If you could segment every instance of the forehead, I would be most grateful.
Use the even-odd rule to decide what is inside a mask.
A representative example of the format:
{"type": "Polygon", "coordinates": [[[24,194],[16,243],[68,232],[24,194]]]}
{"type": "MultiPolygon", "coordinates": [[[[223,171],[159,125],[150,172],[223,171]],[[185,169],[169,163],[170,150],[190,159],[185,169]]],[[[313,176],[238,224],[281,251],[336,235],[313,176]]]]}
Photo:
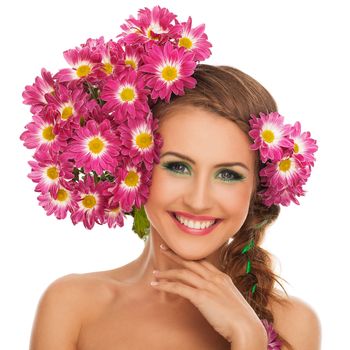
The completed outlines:
{"type": "Polygon", "coordinates": [[[206,158],[212,159],[215,163],[233,161],[245,161],[248,166],[252,166],[254,159],[254,153],[249,147],[251,143],[248,136],[232,121],[212,112],[197,107],[187,106],[183,106],[173,110],[161,119],[158,131],[162,136],[164,140],[164,144],[162,148],[162,152],[171,151],[177,151],[199,160],[206,158]]]}

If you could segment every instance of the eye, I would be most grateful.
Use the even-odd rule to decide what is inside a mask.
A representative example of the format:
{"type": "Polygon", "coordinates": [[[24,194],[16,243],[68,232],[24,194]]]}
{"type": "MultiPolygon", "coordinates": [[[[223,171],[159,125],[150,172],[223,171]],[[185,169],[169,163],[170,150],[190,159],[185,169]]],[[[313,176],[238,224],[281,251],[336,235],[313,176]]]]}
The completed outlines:
{"type": "Polygon", "coordinates": [[[239,181],[244,179],[245,177],[238,173],[234,171],[227,169],[225,169],[218,174],[226,174],[226,176],[223,176],[223,181],[231,182],[234,181],[239,181]]]}
{"type": "Polygon", "coordinates": [[[182,172],[181,169],[188,169],[188,167],[182,163],[180,162],[167,162],[169,163],[165,163],[164,167],[168,169],[173,172],[183,174],[183,170],[182,172]]]}

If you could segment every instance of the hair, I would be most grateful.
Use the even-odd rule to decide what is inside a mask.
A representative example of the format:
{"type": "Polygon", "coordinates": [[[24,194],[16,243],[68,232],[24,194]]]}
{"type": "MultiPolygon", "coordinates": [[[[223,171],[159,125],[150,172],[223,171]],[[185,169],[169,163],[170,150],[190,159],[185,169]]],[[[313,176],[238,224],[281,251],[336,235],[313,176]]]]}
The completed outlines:
{"type": "MultiPolygon", "coordinates": [[[[255,184],[246,220],[232,240],[222,247],[219,260],[223,271],[231,277],[235,285],[256,313],[260,319],[264,319],[273,324],[274,317],[268,303],[275,302],[281,305],[289,304],[288,299],[281,296],[274,288],[276,282],[281,286],[287,296],[288,294],[278,279],[284,279],[274,273],[273,256],[267,251],[259,246],[263,240],[267,229],[278,217],[280,210],[280,205],[265,206],[261,201],[261,197],[257,193],[261,188],[259,172],[264,165],[256,154],[254,177],[255,184]],[[254,243],[253,247],[242,255],[242,249],[253,239],[254,243]],[[251,273],[246,273],[247,257],[251,263],[251,273]],[[252,286],[257,283],[255,292],[251,292],[252,286]]],[[[268,113],[277,110],[276,102],[267,90],[253,78],[239,70],[229,66],[216,66],[204,64],[198,64],[193,76],[198,81],[194,89],[185,89],[185,95],[173,95],[169,103],[159,99],[152,107],[153,116],[160,120],[171,111],[182,106],[195,106],[214,113],[230,120],[238,125],[242,131],[248,135],[250,128],[249,120],[251,114],[257,115],[261,112],[268,113]]],[[[292,345],[279,334],[278,338],[288,349],[293,350],[292,345]]]]}

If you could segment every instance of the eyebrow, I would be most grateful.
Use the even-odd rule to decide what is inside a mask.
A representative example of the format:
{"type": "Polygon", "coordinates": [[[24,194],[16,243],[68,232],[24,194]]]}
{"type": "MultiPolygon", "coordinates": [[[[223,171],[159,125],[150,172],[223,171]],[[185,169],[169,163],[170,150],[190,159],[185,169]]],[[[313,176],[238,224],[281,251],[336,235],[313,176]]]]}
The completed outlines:
{"type": "MultiPolygon", "coordinates": [[[[166,152],[159,157],[161,158],[167,155],[173,155],[186,160],[192,163],[192,164],[196,164],[194,160],[187,156],[176,152],[174,152],[168,151],[170,152],[166,152]]],[[[215,168],[218,167],[228,167],[237,165],[242,167],[248,170],[249,172],[249,168],[243,163],[239,162],[233,162],[231,163],[221,163],[216,165],[215,168]]]]}

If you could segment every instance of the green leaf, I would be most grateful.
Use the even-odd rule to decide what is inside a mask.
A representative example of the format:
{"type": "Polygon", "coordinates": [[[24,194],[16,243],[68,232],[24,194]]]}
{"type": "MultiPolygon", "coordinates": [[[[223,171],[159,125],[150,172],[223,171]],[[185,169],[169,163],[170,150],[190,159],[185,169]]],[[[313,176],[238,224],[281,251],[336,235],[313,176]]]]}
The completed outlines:
{"type": "Polygon", "coordinates": [[[132,212],[131,213],[134,219],[132,230],[138,235],[140,239],[146,240],[146,239],[149,234],[150,230],[150,224],[144,209],[143,205],[139,208],[134,207],[132,212]]]}

